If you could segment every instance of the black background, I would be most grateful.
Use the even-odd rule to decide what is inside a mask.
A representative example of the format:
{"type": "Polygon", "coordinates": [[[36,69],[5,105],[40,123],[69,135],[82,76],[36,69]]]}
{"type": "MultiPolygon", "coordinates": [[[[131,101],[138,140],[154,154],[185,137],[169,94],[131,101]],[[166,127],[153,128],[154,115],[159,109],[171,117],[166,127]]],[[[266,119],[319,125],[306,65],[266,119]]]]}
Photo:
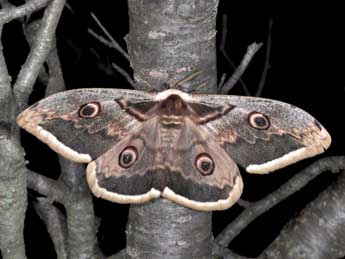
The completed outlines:
{"type": "MultiPolygon", "coordinates": [[[[234,63],[238,65],[246,50],[247,46],[253,42],[267,42],[269,20],[273,18],[271,56],[270,61],[271,65],[262,96],[287,102],[298,106],[312,114],[329,130],[333,140],[332,146],[323,156],[344,154],[345,143],[343,117],[345,95],[344,72],[344,41],[340,38],[344,30],[344,22],[341,18],[340,7],[313,3],[305,6],[291,2],[271,4],[268,0],[257,3],[253,1],[230,1],[222,0],[219,5],[218,26],[218,47],[222,28],[222,14],[228,14],[228,27],[227,52],[234,63]]],[[[101,34],[101,32],[90,16],[90,12],[95,13],[116,40],[125,48],[124,37],[128,31],[127,0],[109,1],[95,1],[75,0],[70,2],[71,9],[65,8],[57,33],[58,47],[67,88],[100,87],[129,88],[125,79],[111,68],[110,63],[114,62],[131,73],[130,66],[119,53],[106,47],[87,33],[87,27],[101,34]]],[[[296,216],[301,209],[331,182],[337,177],[325,172],[300,191],[255,221],[230,244],[231,250],[247,256],[256,256],[276,237],[283,226],[290,218],[296,216]]],[[[125,228],[128,206],[116,204],[94,198],[96,215],[102,219],[98,236],[101,248],[106,255],[111,255],[125,246],[125,228]]],[[[57,258],[44,225],[35,212],[32,205],[38,194],[29,190],[29,201],[25,229],[26,246],[28,258],[57,258]]],[[[293,175],[317,159],[309,159],[270,175],[259,176],[242,173],[244,180],[244,190],[243,199],[254,201],[259,199],[271,192],[293,175]]],[[[10,72],[14,80],[29,50],[21,31],[21,23],[13,22],[5,26],[3,34],[4,51],[10,72]]],[[[57,178],[59,173],[56,156],[52,151],[33,137],[23,133],[23,140],[29,162],[28,167],[53,178],[57,178]]],[[[264,45],[254,58],[242,78],[252,93],[256,91],[261,76],[266,54],[264,45]]],[[[214,213],[213,223],[215,235],[241,212],[241,208],[237,205],[226,211],[214,213]]],[[[224,73],[230,75],[233,71],[219,51],[218,60],[219,77],[224,73]]],[[[40,99],[44,93],[42,85],[37,84],[30,103],[40,99]]],[[[244,95],[241,86],[237,84],[230,94],[244,95]]]]}

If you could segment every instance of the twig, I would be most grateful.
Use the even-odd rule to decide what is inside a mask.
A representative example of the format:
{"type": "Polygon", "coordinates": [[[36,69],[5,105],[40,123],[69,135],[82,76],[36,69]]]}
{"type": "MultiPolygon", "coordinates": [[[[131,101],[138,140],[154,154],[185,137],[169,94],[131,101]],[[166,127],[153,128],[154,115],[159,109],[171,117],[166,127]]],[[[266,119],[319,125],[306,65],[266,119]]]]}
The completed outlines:
{"type": "Polygon", "coordinates": [[[225,94],[229,92],[233,86],[237,83],[239,79],[242,75],[252,59],[255,54],[260,48],[262,45],[262,43],[252,43],[252,44],[248,46],[247,51],[241,62],[241,63],[234,72],[233,74],[223,86],[220,90],[221,93],[225,94]]]}
{"type": "Polygon", "coordinates": [[[238,205],[244,208],[246,208],[250,207],[253,203],[249,201],[243,200],[242,198],[238,200],[237,203],[238,205]]]}
{"type": "Polygon", "coordinates": [[[303,187],[318,175],[325,171],[338,172],[343,169],[345,169],[345,157],[341,156],[336,156],[334,157],[329,157],[321,159],[314,163],[297,174],[271,194],[259,201],[255,203],[243,212],[219,234],[215,240],[218,244],[225,247],[253,220],[265,212],[303,187]]]}
{"type": "Polygon", "coordinates": [[[40,71],[43,64],[47,58],[49,54],[52,44],[52,40],[55,35],[55,31],[62,11],[66,0],[53,0],[48,6],[45,11],[41,22],[41,26],[39,30],[34,44],[33,45],[29,55],[26,60],[17,78],[17,80],[13,88],[16,99],[20,110],[27,106],[28,98],[31,93],[36,79],[40,71]]]}
{"type": "Polygon", "coordinates": [[[71,13],[75,15],[75,12],[71,5],[70,5],[67,1],[65,5],[66,7],[71,13]]]}
{"type": "MultiPolygon", "coordinates": [[[[92,12],[91,15],[92,17],[103,32],[108,38],[111,42],[114,49],[115,48],[117,50],[129,61],[129,56],[127,52],[117,43],[111,35],[105,28],[95,15],[92,12]]],[[[103,43],[105,42],[100,41],[103,43]]]]}
{"type": "MultiPolygon", "coordinates": [[[[101,60],[101,56],[94,48],[90,48],[89,50],[98,60],[97,64],[96,64],[98,69],[106,74],[107,76],[112,77],[117,79],[118,77],[117,73],[114,73],[114,69],[109,62],[104,62],[101,60]]],[[[132,78],[131,77],[126,71],[124,71],[128,76],[128,78],[132,78]]]]}
{"type": "Polygon", "coordinates": [[[4,24],[16,19],[20,18],[24,16],[29,15],[34,12],[45,7],[51,0],[32,0],[20,6],[16,7],[10,7],[4,8],[0,10],[0,24],[4,24]]]}
{"type": "Polygon", "coordinates": [[[270,68],[270,59],[271,47],[272,39],[271,41],[272,31],[273,20],[272,17],[269,21],[269,25],[268,34],[266,45],[266,54],[265,61],[262,74],[260,80],[258,88],[255,94],[255,96],[261,96],[266,80],[267,75],[268,71],[270,68]]]}
{"type": "MultiPolygon", "coordinates": [[[[221,37],[220,50],[226,60],[233,70],[235,71],[236,67],[230,58],[225,49],[227,36],[228,32],[227,25],[227,15],[225,14],[223,14],[222,19],[222,32],[221,37]]],[[[240,77],[238,81],[239,82],[242,87],[246,96],[251,96],[251,93],[248,88],[244,82],[240,77]]],[[[221,89],[221,86],[223,85],[219,85],[219,89],[221,89]]]]}
{"type": "MultiPolygon", "coordinates": [[[[129,61],[129,56],[127,52],[117,43],[111,35],[102,24],[96,16],[92,12],[91,14],[92,18],[94,19],[97,24],[108,38],[109,40],[106,39],[102,36],[93,31],[93,30],[89,28],[88,31],[89,34],[108,47],[116,49],[118,51],[129,61]]],[[[132,87],[135,88],[135,83],[131,76],[123,69],[116,64],[112,62],[112,67],[123,76],[125,77],[125,78],[132,87]]]]}
{"type": "Polygon", "coordinates": [[[47,227],[48,232],[53,242],[56,253],[58,259],[66,259],[67,255],[65,243],[65,240],[67,240],[67,229],[65,216],[53,205],[49,199],[44,198],[40,197],[42,198],[37,198],[37,202],[33,203],[36,211],[47,227]]]}
{"type": "Polygon", "coordinates": [[[112,66],[116,71],[118,71],[122,76],[126,77],[125,78],[134,89],[136,88],[136,84],[135,83],[128,73],[123,69],[115,63],[113,61],[112,66]]]}
{"type": "Polygon", "coordinates": [[[226,73],[223,73],[219,83],[218,85],[218,89],[221,89],[223,86],[225,82],[226,76],[227,76],[226,73]]]}
{"type": "Polygon", "coordinates": [[[106,39],[102,36],[98,34],[93,30],[91,28],[87,28],[89,29],[87,30],[90,35],[91,35],[100,42],[104,44],[106,46],[110,48],[112,48],[116,49],[116,48],[112,42],[106,39]]]}

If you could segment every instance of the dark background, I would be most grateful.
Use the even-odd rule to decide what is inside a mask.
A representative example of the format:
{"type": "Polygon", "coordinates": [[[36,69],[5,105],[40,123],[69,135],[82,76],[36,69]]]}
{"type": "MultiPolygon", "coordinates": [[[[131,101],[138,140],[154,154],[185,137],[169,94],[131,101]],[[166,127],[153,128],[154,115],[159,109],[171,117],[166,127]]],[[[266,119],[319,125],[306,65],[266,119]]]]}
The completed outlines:
{"type": "MultiPolygon", "coordinates": [[[[239,64],[249,44],[253,42],[267,42],[269,20],[273,19],[270,67],[262,96],[283,101],[296,105],[312,114],[326,127],[332,136],[334,142],[324,156],[344,154],[345,137],[342,135],[345,131],[343,110],[345,98],[344,69],[344,41],[340,38],[344,30],[344,23],[338,6],[312,4],[304,7],[299,4],[285,3],[273,4],[263,0],[256,4],[251,1],[231,1],[221,0],[219,5],[218,26],[218,47],[222,30],[222,14],[228,15],[228,24],[227,53],[235,64],[239,64]]],[[[57,33],[58,47],[67,88],[100,87],[130,88],[125,79],[111,68],[112,61],[131,72],[131,68],[124,58],[115,50],[107,48],[87,33],[87,27],[102,34],[90,15],[90,11],[94,13],[117,41],[125,48],[124,36],[128,33],[127,0],[107,1],[95,1],[75,0],[69,1],[71,9],[65,8],[57,33]]],[[[256,256],[272,241],[290,218],[296,216],[302,208],[330,183],[336,179],[335,175],[324,173],[300,191],[255,221],[230,244],[231,250],[247,256],[256,256]]],[[[106,255],[111,255],[125,246],[125,230],[128,206],[115,204],[95,198],[95,214],[102,219],[98,235],[101,248],[106,255]]],[[[26,221],[25,235],[28,258],[56,258],[52,245],[44,225],[35,212],[33,205],[38,194],[29,190],[29,204],[26,221]]],[[[244,190],[243,199],[251,201],[258,200],[274,190],[293,175],[320,157],[303,161],[273,174],[260,176],[242,173],[244,180],[244,190]]],[[[28,167],[52,178],[58,178],[59,172],[56,154],[33,137],[23,133],[23,141],[29,163],[28,167]]],[[[13,22],[6,26],[3,35],[4,50],[11,74],[14,80],[29,50],[21,29],[21,22],[13,22]]],[[[242,78],[252,93],[256,91],[262,72],[266,54],[265,44],[254,58],[242,78]]],[[[236,205],[229,210],[215,213],[213,218],[214,234],[218,233],[234,218],[241,212],[242,208],[236,205]]],[[[223,73],[231,74],[233,70],[219,51],[218,60],[219,79],[223,73]]],[[[38,83],[31,98],[31,103],[43,97],[44,87],[38,83]]],[[[236,85],[231,94],[244,95],[241,85],[236,85]]]]}

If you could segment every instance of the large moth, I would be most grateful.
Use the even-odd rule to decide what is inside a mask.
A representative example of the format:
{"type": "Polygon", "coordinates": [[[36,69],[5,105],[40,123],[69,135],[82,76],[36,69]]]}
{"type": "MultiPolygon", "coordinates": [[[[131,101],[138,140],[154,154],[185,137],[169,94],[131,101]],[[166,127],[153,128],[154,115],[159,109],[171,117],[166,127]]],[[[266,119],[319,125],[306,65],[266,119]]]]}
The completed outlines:
{"type": "Polygon", "coordinates": [[[190,94],[174,89],[154,93],[132,90],[104,89],[78,89],[55,94],[36,103],[21,113],[16,122],[23,128],[47,144],[55,151],[66,158],[81,163],[87,163],[87,181],[94,195],[118,203],[141,203],[161,197],[196,210],[222,210],[231,207],[239,198],[242,192],[243,184],[237,164],[250,173],[265,174],[301,160],[322,153],[331,144],[331,137],[322,125],[305,111],[286,103],[263,98],[200,94],[190,94]]]}

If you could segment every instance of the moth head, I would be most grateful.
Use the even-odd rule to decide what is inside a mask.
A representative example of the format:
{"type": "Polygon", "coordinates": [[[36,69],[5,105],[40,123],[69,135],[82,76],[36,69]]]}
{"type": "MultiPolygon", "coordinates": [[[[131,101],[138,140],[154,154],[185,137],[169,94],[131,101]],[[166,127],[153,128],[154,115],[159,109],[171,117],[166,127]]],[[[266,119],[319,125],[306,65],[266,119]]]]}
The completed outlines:
{"type": "Polygon", "coordinates": [[[118,159],[119,165],[123,168],[128,168],[132,166],[137,160],[138,156],[137,150],[136,148],[132,146],[127,146],[129,147],[124,148],[122,152],[120,154],[118,159]]]}
{"type": "Polygon", "coordinates": [[[214,162],[210,155],[209,155],[205,153],[202,153],[198,155],[195,160],[195,165],[197,169],[201,174],[205,176],[210,175],[213,173],[215,166],[214,162]]]}
{"type": "Polygon", "coordinates": [[[98,116],[101,111],[101,107],[99,103],[97,102],[89,102],[91,103],[82,104],[84,105],[80,106],[78,113],[79,117],[84,118],[93,118],[97,116],[98,116]]]}
{"type": "Polygon", "coordinates": [[[257,112],[251,112],[248,117],[248,121],[250,126],[256,129],[263,130],[265,130],[269,128],[270,126],[270,122],[269,118],[265,115],[261,113],[257,112]]]}

